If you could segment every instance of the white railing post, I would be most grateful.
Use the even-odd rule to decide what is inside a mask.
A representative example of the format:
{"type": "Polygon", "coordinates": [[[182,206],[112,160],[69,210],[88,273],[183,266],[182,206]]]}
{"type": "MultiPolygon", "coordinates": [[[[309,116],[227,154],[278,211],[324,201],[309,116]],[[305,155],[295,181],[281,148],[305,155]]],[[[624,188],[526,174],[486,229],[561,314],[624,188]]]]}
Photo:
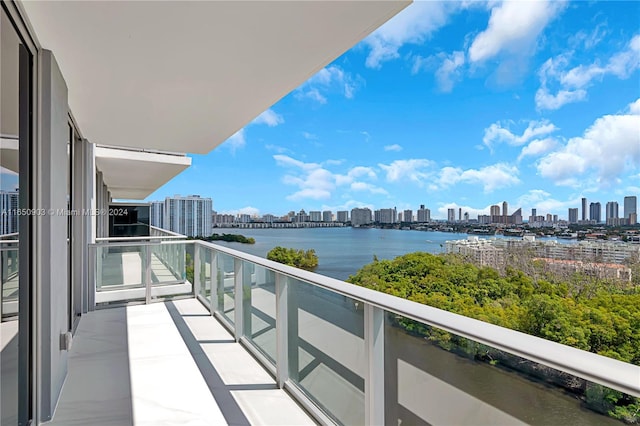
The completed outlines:
{"type": "MultiPolygon", "coordinates": [[[[200,246],[194,242],[193,245],[194,249],[193,262],[193,278],[194,282],[192,283],[193,287],[194,295],[197,298],[200,294],[201,287],[203,283],[201,283],[201,279],[202,267],[200,257],[200,246]]],[[[186,244],[185,246],[185,257],[186,255],[186,244]]],[[[185,264],[185,271],[186,269],[186,262],[185,264]]],[[[205,279],[206,282],[206,276],[205,279]]]]}
{"type": "Polygon", "coordinates": [[[275,277],[276,311],[276,377],[278,387],[282,389],[285,383],[288,379],[288,364],[289,366],[287,341],[288,331],[288,315],[287,278],[281,274],[276,272],[275,277]]]}
{"type": "Polygon", "coordinates": [[[384,409],[385,407],[384,390],[384,310],[365,302],[364,309],[364,340],[367,362],[367,368],[365,380],[365,425],[385,425],[384,409]]]}
{"type": "Polygon", "coordinates": [[[145,267],[145,275],[144,279],[145,283],[145,303],[147,304],[151,303],[151,258],[152,258],[151,254],[152,250],[150,245],[143,245],[142,247],[144,251],[145,267]]]}
{"type": "Polygon", "coordinates": [[[88,261],[89,265],[88,272],[88,282],[86,286],[87,296],[87,311],[95,311],[95,304],[96,294],[98,283],[98,277],[100,273],[100,270],[98,270],[98,254],[102,252],[95,246],[89,246],[88,249],[89,257],[88,261]]]}
{"type": "Polygon", "coordinates": [[[243,275],[242,260],[234,258],[234,327],[235,339],[238,343],[242,336],[243,330],[243,302],[242,304],[243,296],[243,275]]]}
{"type": "Polygon", "coordinates": [[[211,266],[210,277],[210,312],[213,317],[218,309],[218,291],[219,291],[217,259],[217,251],[209,249],[211,256],[211,261],[210,268],[211,266]]]}

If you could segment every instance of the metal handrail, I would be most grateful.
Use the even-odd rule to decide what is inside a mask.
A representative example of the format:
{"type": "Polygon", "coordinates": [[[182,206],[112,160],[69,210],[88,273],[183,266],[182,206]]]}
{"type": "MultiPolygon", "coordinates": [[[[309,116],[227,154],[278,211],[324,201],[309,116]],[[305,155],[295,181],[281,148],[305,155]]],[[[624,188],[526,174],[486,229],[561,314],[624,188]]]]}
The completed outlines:
{"type": "Polygon", "coordinates": [[[187,238],[184,236],[176,236],[170,235],[172,236],[147,236],[125,237],[104,237],[96,238],[96,242],[127,242],[140,241],[142,242],[150,240],[183,240],[187,238]]]}
{"type": "MultiPolygon", "coordinates": [[[[199,240],[151,242],[153,241],[124,242],[117,245],[192,244],[228,255],[238,260],[250,262],[278,273],[353,299],[375,308],[402,316],[449,332],[578,377],[640,398],[640,366],[634,365],[527,334],[429,306],[304,270],[282,264],[226,247],[199,240]]],[[[105,246],[99,243],[89,246],[105,246]]]]}
{"type": "Polygon", "coordinates": [[[178,236],[183,238],[187,238],[187,236],[179,233],[168,230],[158,227],[151,225],[150,224],[150,229],[161,232],[165,233],[168,236],[178,236]]]}
{"type": "Polygon", "coordinates": [[[478,320],[342,281],[282,264],[222,246],[202,241],[195,241],[196,244],[224,253],[238,259],[251,262],[292,278],[300,280],[396,314],[424,323],[544,365],[640,398],[640,366],[635,365],[554,342],[538,337],[478,320]]]}

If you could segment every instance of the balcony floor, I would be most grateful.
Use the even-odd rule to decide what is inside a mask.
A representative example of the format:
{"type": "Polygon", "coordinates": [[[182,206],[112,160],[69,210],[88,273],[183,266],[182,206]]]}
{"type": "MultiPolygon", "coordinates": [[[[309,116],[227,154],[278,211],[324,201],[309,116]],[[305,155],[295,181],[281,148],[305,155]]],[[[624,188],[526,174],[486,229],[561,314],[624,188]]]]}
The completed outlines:
{"type": "Polygon", "coordinates": [[[290,397],[286,392],[277,388],[274,380],[240,344],[236,343],[226,329],[194,298],[160,303],[99,310],[83,316],[74,339],[69,358],[69,371],[55,415],[50,425],[186,425],[256,424],[271,425],[293,425],[316,424],[290,397]]]}

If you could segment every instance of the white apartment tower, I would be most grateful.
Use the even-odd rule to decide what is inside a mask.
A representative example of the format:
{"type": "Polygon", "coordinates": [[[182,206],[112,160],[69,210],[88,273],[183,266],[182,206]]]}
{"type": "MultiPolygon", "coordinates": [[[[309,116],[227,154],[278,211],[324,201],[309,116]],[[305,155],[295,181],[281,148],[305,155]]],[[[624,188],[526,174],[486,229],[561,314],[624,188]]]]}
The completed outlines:
{"type": "Polygon", "coordinates": [[[150,204],[150,225],[160,228],[164,228],[164,201],[152,201],[150,204]]]}
{"type": "Polygon", "coordinates": [[[351,222],[352,226],[356,226],[364,225],[368,224],[372,222],[372,211],[368,208],[355,208],[351,210],[351,222]]]}
{"type": "Polygon", "coordinates": [[[15,192],[0,191],[0,235],[6,234],[10,234],[18,232],[18,216],[14,212],[18,209],[19,193],[15,192]]]}
{"type": "Polygon", "coordinates": [[[211,198],[202,198],[197,195],[192,195],[184,197],[178,195],[166,198],[164,204],[164,228],[177,233],[189,236],[208,236],[212,234],[212,202],[211,198]]]}

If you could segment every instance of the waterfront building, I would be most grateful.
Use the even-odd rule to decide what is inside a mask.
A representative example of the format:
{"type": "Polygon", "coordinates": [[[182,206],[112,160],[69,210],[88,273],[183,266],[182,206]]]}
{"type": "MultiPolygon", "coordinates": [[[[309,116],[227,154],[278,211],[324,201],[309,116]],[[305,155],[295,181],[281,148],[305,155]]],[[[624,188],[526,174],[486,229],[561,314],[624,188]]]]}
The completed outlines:
{"type": "Polygon", "coordinates": [[[295,216],[293,219],[293,222],[300,223],[310,222],[310,216],[306,213],[304,209],[301,209],[295,216]]]}
{"type": "Polygon", "coordinates": [[[341,222],[344,223],[349,222],[349,212],[347,211],[337,211],[336,215],[337,217],[336,218],[337,222],[341,222]]]}
{"type": "Polygon", "coordinates": [[[322,220],[322,212],[320,211],[310,211],[309,214],[309,221],[314,222],[321,222],[322,220]]]}
{"type": "MultiPolygon", "coordinates": [[[[397,222],[397,215],[396,208],[387,208],[385,209],[379,209],[374,212],[375,216],[374,218],[375,222],[383,224],[392,224],[397,222]]],[[[353,221],[353,212],[352,214],[352,223],[353,221]]]]}
{"type": "Polygon", "coordinates": [[[490,218],[490,223],[500,223],[501,221],[500,206],[498,205],[492,205],[490,208],[490,214],[491,220],[490,218]]]}
{"type": "Polygon", "coordinates": [[[598,202],[592,203],[594,202],[590,203],[590,212],[589,216],[590,220],[595,222],[596,223],[600,223],[601,219],[601,206],[600,202],[598,202]]]}
{"type": "Polygon", "coordinates": [[[505,200],[502,205],[502,210],[503,218],[501,222],[502,223],[507,224],[508,222],[508,204],[505,200]]]}
{"type": "Polygon", "coordinates": [[[578,208],[569,208],[568,211],[568,222],[572,224],[574,224],[578,223],[578,208]]]}
{"type": "Polygon", "coordinates": [[[176,195],[173,197],[166,197],[164,203],[164,228],[172,232],[192,237],[199,236],[209,236],[212,232],[212,198],[203,198],[198,195],[194,195],[184,196],[176,195]]]}
{"type": "Polygon", "coordinates": [[[271,214],[266,214],[262,216],[262,221],[266,223],[272,223],[276,221],[277,219],[277,217],[275,215],[271,214]]]}
{"type": "Polygon", "coordinates": [[[355,208],[351,210],[351,225],[355,227],[372,223],[372,213],[370,209],[365,207],[366,208],[355,208]]]}
{"type": "Polygon", "coordinates": [[[586,222],[588,220],[587,209],[587,198],[583,197],[581,199],[581,205],[582,209],[581,214],[581,220],[582,222],[586,222]]]}
{"type": "Polygon", "coordinates": [[[406,209],[408,210],[404,210],[403,213],[402,222],[410,223],[413,222],[413,211],[410,209],[406,209]]]}
{"type": "Polygon", "coordinates": [[[450,207],[447,211],[447,221],[451,223],[455,222],[455,209],[451,208],[450,207]]]}
{"type": "Polygon", "coordinates": [[[426,222],[430,222],[430,209],[424,207],[426,206],[420,204],[420,208],[417,212],[417,222],[423,223],[426,222]]]}
{"type": "Polygon", "coordinates": [[[331,211],[330,210],[326,210],[322,212],[322,221],[325,222],[332,222],[333,220],[333,215],[331,211]]]}
{"type": "Polygon", "coordinates": [[[624,219],[626,219],[629,225],[635,225],[637,222],[637,196],[625,196],[624,199],[624,219]]]}

